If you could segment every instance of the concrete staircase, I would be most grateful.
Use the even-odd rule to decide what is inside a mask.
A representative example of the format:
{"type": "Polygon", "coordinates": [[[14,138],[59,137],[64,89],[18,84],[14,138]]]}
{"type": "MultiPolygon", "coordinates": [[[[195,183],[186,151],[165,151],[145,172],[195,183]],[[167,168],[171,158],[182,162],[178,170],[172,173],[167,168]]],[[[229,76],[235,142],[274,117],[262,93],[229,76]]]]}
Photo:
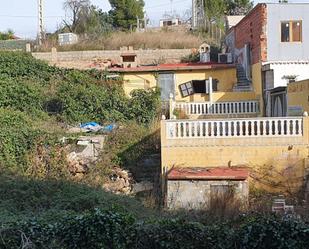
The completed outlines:
{"type": "Polygon", "coordinates": [[[252,86],[252,82],[246,77],[246,73],[242,65],[241,64],[237,64],[236,66],[237,72],[237,84],[233,87],[233,91],[238,92],[248,92],[253,90],[252,86]]]}

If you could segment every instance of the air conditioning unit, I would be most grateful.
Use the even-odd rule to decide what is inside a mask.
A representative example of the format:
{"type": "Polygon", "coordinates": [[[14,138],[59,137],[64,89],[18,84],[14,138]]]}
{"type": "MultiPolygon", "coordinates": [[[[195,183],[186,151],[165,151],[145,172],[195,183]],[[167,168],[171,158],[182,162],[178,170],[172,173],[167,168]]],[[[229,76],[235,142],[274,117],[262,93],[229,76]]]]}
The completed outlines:
{"type": "Polygon", "coordinates": [[[222,53],[218,54],[218,63],[228,64],[229,63],[233,63],[232,54],[230,53],[222,53]]]}

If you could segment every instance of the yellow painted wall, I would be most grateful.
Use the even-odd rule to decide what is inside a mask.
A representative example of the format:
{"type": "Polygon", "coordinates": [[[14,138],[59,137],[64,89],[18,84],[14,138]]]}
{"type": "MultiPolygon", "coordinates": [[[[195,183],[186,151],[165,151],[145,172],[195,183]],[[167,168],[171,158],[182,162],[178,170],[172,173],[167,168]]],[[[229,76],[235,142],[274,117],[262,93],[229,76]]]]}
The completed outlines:
{"type": "MultiPolygon", "coordinates": [[[[303,118],[303,136],[299,137],[271,137],[267,138],[263,137],[257,138],[201,138],[171,139],[166,139],[166,121],[161,121],[161,147],[162,173],[167,171],[173,167],[218,167],[241,166],[249,167],[253,170],[259,170],[265,167],[273,167],[269,173],[276,172],[281,172],[286,169],[291,170],[296,174],[299,179],[303,179],[307,165],[306,161],[309,155],[309,151],[308,147],[309,141],[309,117],[303,118]]],[[[302,180],[297,181],[298,185],[302,184],[302,180]]]]}
{"type": "Polygon", "coordinates": [[[147,73],[137,73],[139,74],[131,73],[127,73],[123,74],[124,88],[124,90],[127,96],[130,96],[130,94],[133,90],[138,89],[146,89],[154,87],[156,87],[156,78],[154,74],[146,72],[147,73]]]}
{"type": "Polygon", "coordinates": [[[304,109],[302,110],[305,111],[309,113],[309,79],[307,80],[301,81],[288,84],[287,92],[288,106],[300,106],[304,109]]]}
{"type": "MultiPolygon", "coordinates": [[[[260,109],[262,113],[262,111],[264,109],[263,104],[262,85],[262,66],[261,62],[252,65],[252,79],[253,89],[257,96],[257,100],[258,98],[260,102],[260,109]]],[[[260,114],[264,115],[263,114],[263,113],[260,114]]]]}
{"type": "MultiPolygon", "coordinates": [[[[209,101],[209,95],[203,94],[196,94],[183,98],[179,90],[179,85],[186,82],[193,80],[204,80],[210,77],[214,78],[219,80],[218,88],[218,92],[213,92],[213,101],[227,101],[250,100],[254,100],[259,99],[254,92],[232,92],[232,89],[237,80],[236,77],[236,68],[229,68],[227,69],[201,70],[195,70],[175,71],[175,87],[176,91],[175,95],[176,101],[197,102],[209,101]]],[[[150,72],[141,72],[135,73],[129,72],[127,73],[123,73],[124,87],[125,93],[129,96],[130,92],[135,89],[146,89],[150,87],[155,87],[157,83],[156,73],[150,72]]]]}

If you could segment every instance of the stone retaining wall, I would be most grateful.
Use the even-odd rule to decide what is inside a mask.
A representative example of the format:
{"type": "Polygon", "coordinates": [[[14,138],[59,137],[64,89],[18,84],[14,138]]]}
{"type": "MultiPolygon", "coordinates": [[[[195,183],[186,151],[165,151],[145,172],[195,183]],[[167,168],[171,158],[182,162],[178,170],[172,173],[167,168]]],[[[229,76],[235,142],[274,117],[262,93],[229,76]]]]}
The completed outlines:
{"type": "MultiPolygon", "coordinates": [[[[121,62],[120,54],[124,51],[116,50],[102,50],[100,51],[81,51],[59,52],[55,51],[49,52],[37,52],[32,54],[35,58],[46,61],[50,63],[64,62],[77,61],[90,61],[94,59],[110,59],[117,64],[121,62]]],[[[150,49],[148,50],[136,50],[133,52],[137,54],[138,60],[140,64],[149,64],[161,62],[162,63],[175,63],[180,62],[181,58],[190,54],[192,49],[150,49]]]]}

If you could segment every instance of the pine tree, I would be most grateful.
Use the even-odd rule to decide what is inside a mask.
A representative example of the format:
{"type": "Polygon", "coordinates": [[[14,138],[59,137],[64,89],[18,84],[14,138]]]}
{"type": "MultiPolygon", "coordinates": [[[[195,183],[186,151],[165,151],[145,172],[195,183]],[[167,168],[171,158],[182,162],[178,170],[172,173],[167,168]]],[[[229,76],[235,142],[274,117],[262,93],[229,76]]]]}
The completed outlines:
{"type": "Polygon", "coordinates": [[[143,0],[109,0],[111,7],[111,9],[109,13],[110,14],[113,21],[113,25],[115,28],[119,28],[123,30],[128,30],[136,25],[136,21],[137,17],[141,19],[144,18],[144,13],[143,9],[145,4],[143,0]]]}

